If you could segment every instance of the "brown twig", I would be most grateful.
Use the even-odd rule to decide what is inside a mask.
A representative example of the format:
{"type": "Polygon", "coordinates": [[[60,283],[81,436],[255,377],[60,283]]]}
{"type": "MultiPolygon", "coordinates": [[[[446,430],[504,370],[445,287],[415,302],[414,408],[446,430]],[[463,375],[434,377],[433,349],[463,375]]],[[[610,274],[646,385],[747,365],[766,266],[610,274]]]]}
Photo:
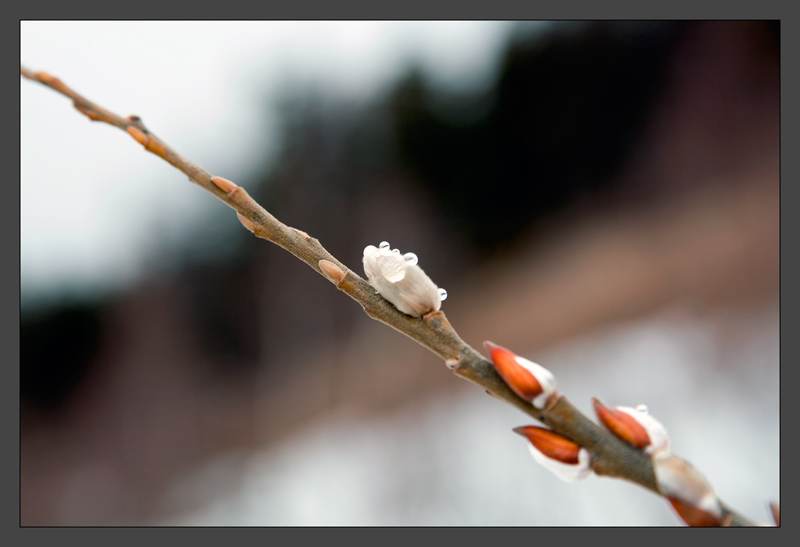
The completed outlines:
{"type": "MultiPolygon", "coordinates": [[[[586,417],[563,396],[541,411],[518,396],[508,387],[491,362],[461,339],[441,311],[434,311],[420,318],[412,317],[401,312],[376,292],[370,284],[335,258],[314,238],[302,231],[283,224],[252,199],[243,188],[226,179],[213,176],[196,164],[177,153],[147,129],[138,116],[121,117],[84,98],[58,79],[44,72],[33,72],[21,66],[21,75],[51,88],[72,100],[74,107],[93,121],[105,122],[127,132],[148,151],[160,157],[184,173],[194,182],[236,211],[241,223],[258,237],[268,240],[290,252],[315,270],[360,304],[369,316],[399,331],[440,356],[455,374],[474,383],[494,397],[515,407],[588,450],[592,458],[592,468],[596,474],[628,480],[659,494],[652,463],[647,455],[619,439],[586,417]]],[[[723,515],[727,524],[739,526],[753,526],[751,522],[723,505],[723,515]]]]}

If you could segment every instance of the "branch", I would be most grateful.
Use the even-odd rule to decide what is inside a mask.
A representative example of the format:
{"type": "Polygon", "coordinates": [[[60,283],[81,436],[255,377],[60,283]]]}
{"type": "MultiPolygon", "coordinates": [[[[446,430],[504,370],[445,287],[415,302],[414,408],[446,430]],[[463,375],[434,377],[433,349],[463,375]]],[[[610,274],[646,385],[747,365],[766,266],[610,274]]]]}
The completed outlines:
{"type": "MultiPolygon", "coordinates": [[[[74,107],[93,121],[104,122],[124,130],[148,151],[160,157],[187,175],[190,180],[236,211],[241,223],[259,238],[267,239],[296,256],[361,305],[368,316],[389,326],[411,338],[443,359],[454,374],[479,386],[492,396],[513,406],[546,425],[552,430],[586,449],[591,455],[591,468],[596,474],[630,481],[661,495],[666,495],[658,487],[651,458],[642,451],[623,441],[585,416],[562,395],[553,398],[542,410],[516,394],[498,373],[494,364],[462,340],[441,311],[433,311],[419,318],[404,314],[376,292],[371,285],[328,252],[319,241],[302,231],[283,224],[251,198],[243,188],[224,178],[213,176],[198,165],[177,153],[146,128],[138,116],[120,117],[78,94],[58,79],[44,72],[33,72],[21,66],[21,75],[51,88],[72,100],[74,107]]],[[[735,513],[723,504],[722,509],[725,525],[752,526],[752,522],[735,513]]]]}

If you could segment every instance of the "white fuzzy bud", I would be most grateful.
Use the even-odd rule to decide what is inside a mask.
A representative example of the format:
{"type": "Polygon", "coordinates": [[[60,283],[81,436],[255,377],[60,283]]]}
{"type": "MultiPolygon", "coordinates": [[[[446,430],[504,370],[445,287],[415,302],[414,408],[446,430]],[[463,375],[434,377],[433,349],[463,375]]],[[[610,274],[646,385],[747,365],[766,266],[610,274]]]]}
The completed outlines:
{"type": "Polygon", "coordinates": [[[586,449],[582,448],[578,451],[578,458],[579,462],[576,464],[567,464],[547,456],[537,449],[533,444],[529,444],[528,448],[533,458],[542,466],[562,480],[566,482],[577,482],[585,479],[592,474],[592,470],[590,466],[590,461],[591,457],[589,453],[586,449]]]}
{"type": "Polygon", "coordinates": [[[668,454],[670,450],[670,442],[668,434],[663,424],[652,416],[645,405],[640,405],[635,408],[624,406],[617,406],[616,409],[633,417],[640,424],[644,427],[650,440],[650,444],[644,449],[645,453],[653,457],[662,454],[668,454]]]}
{"type": "Polygon", "coordinates": [[[363,262],[365,272],[370,283],[378,293],[391,303],[400,311],[408,315],[419,317],[429,312],[440,309],[442,300],[446,297],[446,292],[438,287],[417,264],[417,256],[413,253],[401,254],[398,249],[391,250],[388,242],[382,242],[378,248],[370,244],[364,249],[363,262]]]}
{"type": "MultiPolygon", "coordinates": [[[[659,491],[669,499],[679,501],[685,505],[701,511],[713,518],[720,518],[722,513],[719,501],[713,489],[705,477],[687,462],[673,455],[664,453],[653,458],[653,465],[659,491]]],[[[681,515],[690,525],[695,525],[692,521],[697,515],[681,515]]]]}
{"type": "Polygon", "coordinates": [[[531,404],[538,409],[544,409],[551,396],[557,392],[557,383],[555,377],[552,372],[539,364],[520,356],[515,356],[515,361],[522,367],[532,374],[541,387],[542,392],[531,400],[531,404]]]}

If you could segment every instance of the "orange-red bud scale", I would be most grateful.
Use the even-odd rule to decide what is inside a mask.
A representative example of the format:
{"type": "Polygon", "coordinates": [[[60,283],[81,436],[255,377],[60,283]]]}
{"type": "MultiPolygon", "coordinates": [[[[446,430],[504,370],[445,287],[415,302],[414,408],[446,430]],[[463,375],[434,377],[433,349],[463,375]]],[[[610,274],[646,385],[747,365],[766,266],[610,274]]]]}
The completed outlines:
{"type": "Polygon", "coordinates": [[[578,454],[581,447],[572,441],[553,431],[548,429],[536,426],[522,426],[514,429],[513,431],[527,438],[541,453],[550,458],[568,464],[579,464],[578,454]]]}
{"type": "Polygon", "coordinates": [[[619,410],[607,407],[600,402],[597,398],[593,398],[592,401],[595,412],[600,422],[615,436],[641,450],[647,447],[651,441],[646,429],[632,416],[619,410]]]}
{"type": "Polygon", "coordinates": [[[525,400],[530,401],[543,392],[543,388],[532,373],[517,363],[515,359],[516,355],[512,352],[506,349],[487,342],[485,344],[490,353],[491,358],[494,363],[496,369],[510,388],[518,395],[525,400]]]}
{"type": "Polygon", "coordinates": [[[713,527],[720,526],[722,521],[719,517],[709,512],[691,505],[683,502],[677,498],[668,496],[667,499],[684,522],[688,525],[694,527],[713,527]]]}

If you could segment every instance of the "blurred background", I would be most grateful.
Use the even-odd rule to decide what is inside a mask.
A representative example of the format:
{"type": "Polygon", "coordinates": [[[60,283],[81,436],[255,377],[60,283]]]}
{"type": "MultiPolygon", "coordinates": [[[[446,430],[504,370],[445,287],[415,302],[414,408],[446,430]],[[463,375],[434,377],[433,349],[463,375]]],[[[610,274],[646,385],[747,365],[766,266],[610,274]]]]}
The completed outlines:
{"type": "MultiPolygon", "coordinates": [[[[79,93],[120,115],[138,114],[149,128],[186,157],[242,186],[279,219],[318,238],[329,251],[360,273],[363,247],[383,241],[418,255],[422,268],[450,295],[442,307],[459,334],[476,349],[489,339],[551,369],[565,395],[590,416],[592,395],[613,406],[645,403],[670,432],[674,450],[708,476],[722,500],[751,519],[767,522],[767,501],[779,499],[779,23],[760,21],[646,22],[21,22],[21,64],[57,76],[79,93]]],[[[296,258],[242,229],[233,212],[114,127],[91,123],[54,91],[21,78],[21,525],[680,525],[666,502],[633,484],[593,476],[581,484],[564,484],[530,459],[525,441],[510,430],[532,420],[454,376],[434,354],[365,315],[357,305],[296,258]]]]}

